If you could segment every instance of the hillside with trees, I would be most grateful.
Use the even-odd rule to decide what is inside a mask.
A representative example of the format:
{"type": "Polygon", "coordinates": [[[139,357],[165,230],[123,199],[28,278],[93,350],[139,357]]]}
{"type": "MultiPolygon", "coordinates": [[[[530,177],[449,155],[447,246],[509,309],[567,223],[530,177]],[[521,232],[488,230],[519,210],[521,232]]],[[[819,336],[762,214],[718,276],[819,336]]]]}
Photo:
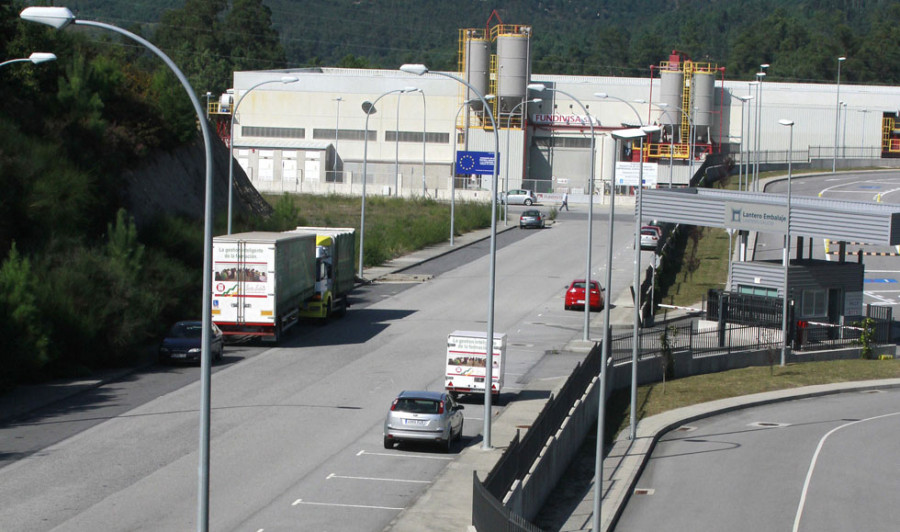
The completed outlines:
{"type": "MultiPolygon", "coordinates": [[[[269,15],[285,58],[273,55],[240,65],[240,69],[318,66],[394,68],[405,62],[422,62],[433,68],[455,70],[457,65],[458,29],[484,28],[494,9],[503,23],[533,26],[533,70],[538,73],[648,77],[650,67],[668,59],[671,50],[679,50],[698,61],[708,61],[726,67],[728,79],[751,80],[761,63],[770,63],[768,79],[775,81],[832,82],[835,78],[838,55],[848,56],[841,75],[849,83],[900,84],[900,56],[896,45],[900,30],[900,2],[879,0],[746,0],[737,3],[708,0],[650,0],[639,2],[568,0],[500,0],[491,4],[478,0],[443,2],[415,0],[233,0],[79,0],[73,3],[82,14],[126,26],[142,27],[148,35],[158,35],[165,50],[174,50],[180,44],[167,41],[166,34],[182,32],[185,39],[197,43],[192,60],[213,71],[218,61],[238,63],[246,54],[238,42],[270,43],[273,36],[262,19],[269,15]],[[205,39],[215,41],[207,46],[200,42],[205,39]]],[[[218,92],[231,82],[224,69],[214,78],[205,79],[205,86],[218,92]]]]}
{"type": "MultiPolygon", "coordinates": [[[[18,382],[83,373],[94,367],[127,365],[174,320],[200,315],[201,296],[204,151],[188,95],[159,59],[143,49],[97,31],[57,30],[19,20],[20,1],[0,4],[0,50],[4,59],[26,58],[34,51],[55,53],[58,60],[44,63],[19,62],[3,66],[0,76],[0,189],[0,366],[0,391],[18,382]]],[[[228,151],[222,143],[216,143],[217,204],[223,205],[228,151]]],[[[268,221],[257,219],[272,209],[263,202],[243,210],[238,196],[239,222],[264,227],[268,221]]],[[[223,232],[224,220],[219,218],[216,231],[223,232]]]]}

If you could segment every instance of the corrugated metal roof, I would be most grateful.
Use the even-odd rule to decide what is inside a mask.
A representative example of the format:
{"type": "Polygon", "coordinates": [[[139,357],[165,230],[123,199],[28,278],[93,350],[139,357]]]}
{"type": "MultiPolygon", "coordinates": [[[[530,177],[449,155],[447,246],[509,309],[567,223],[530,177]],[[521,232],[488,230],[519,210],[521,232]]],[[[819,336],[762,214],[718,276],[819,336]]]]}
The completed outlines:
{"type": "MultiPolygon", "coordinates": [[[[837,241],[863,241],[878,245],[900,245],[900,205],[827,199],[804,196],[791,196],[790,231],[793,236],[827,238],[837,241]]],[[[751,204],[784,206],[787,199],[784,195],[705,189],[649,189],[642,192],[642,213],[644,218],[690,225],[725,228],[725,202],[738,202],[751,204]]]]}

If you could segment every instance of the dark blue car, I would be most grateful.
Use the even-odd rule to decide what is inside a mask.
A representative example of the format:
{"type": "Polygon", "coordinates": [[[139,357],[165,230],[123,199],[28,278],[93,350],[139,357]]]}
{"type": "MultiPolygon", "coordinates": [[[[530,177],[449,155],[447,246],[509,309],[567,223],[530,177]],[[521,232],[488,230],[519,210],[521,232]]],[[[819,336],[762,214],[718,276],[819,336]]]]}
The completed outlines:
{"type": "MultiPolygon", "coordinates": [[[[200,362],[201,358],[202,330],[202,321],[179,321],[170,329],[159,348],[158,359],[160,363],[183,362],[200,362]]],[[[210,340],[210,350],[214,360],[221,360],[224,349],[224,339],[222,331],[213,323],[210,340]]]]}

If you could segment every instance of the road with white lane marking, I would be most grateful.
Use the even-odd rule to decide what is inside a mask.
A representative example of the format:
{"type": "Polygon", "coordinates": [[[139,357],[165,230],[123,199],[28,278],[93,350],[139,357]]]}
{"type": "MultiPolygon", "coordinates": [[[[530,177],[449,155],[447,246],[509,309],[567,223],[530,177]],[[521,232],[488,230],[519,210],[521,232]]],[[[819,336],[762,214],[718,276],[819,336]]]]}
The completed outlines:
{"type": "MultiPolygon", "coordinates": [[[[379,531],[415,499],[455,457],[426,446],[403,445],[388,453],[381,447],[382,422],[390,401],[400,389],[441,388],[447,333],[455,329],[482,330],[486,319],[486,257],[472,246],[467,259],[425,283],[394,290],[366,306],[354,306],[343,319],[318,327],[309,327],[274,348],[227,348],[231,363],[219,366],[212,380],[211,474],[210,521],[211,530],[256,530],[379,531]]],[[[196,527],[198,384],[188,379],[176,386],[160,387],[158,397],[146,392],[127,408],[120,405],[68,435],[10,456],[0,475],[0,530],[186,530],[196,527]]],[[[496,330],[510,332],[508,359],[509,391],[491,414],[495,415],[528,379],[542,377],[542,366],[555,375],[569,371],[580,358],[549,355],[581,333],[582,314],[563,311],[563,288],[572,278],[584,276],[584,217],[575,211],[547,230],[533,231],[497,252],[496,330]]],[[[23,430],[65,426],[73,412],[60,404],[48,418],[19,420],[0,433],[2,449],[11,448],[23,430]]],[[[478,398],[467,400],[464,445],[480,445],[482,402],[478,398]]],[[[123,394],[105,393],[102,386],[94,400],[78,404],[77,415],[130,398],[123,394]]],[[[627,255],[633,222],[618,223],[616,249],[627,255]]],[[[631,277],[630,260],[613,269],[620,292],[631,277]]],[[[605,257],[605,238],[595,237],[594,256],[605,257]]],[[[593,235],[606,235],[604,216],[598,216],[593,235]]],[[[170,376],[190,376],[197,368],[177,368],[170,376]]],[[[593,277],[602,278],[603,260],[594,260],[593,277]]],[[[147,384],[138,377],[117,386],[147,384]]],[[[164,381],[167,370],[154,373],[154,382],[164,381]]]]}
{"type": "Polygon", "coordinates": [[[616,528],[616,532],[664,530],[675,532],[790,530],[794,532],[835,532],[853,530],[893,532],[900,521],[900,508],[894,503],[900,486],[900,460],[896,459],[900,434],[900,390],[852,392],[757,407],[700,420],[662,436],[636,485],[639,494],[632,495],[616,528]]]}

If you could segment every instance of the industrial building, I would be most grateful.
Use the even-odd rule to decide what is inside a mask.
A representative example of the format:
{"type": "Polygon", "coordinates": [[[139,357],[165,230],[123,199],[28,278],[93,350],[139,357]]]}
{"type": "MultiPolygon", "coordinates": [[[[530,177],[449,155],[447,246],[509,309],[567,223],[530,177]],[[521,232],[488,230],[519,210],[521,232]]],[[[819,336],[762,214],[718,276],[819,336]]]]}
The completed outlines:
{"type": "Polygon", "coordinates": [[[644,155],[644,181],[649,187],[686,186],[708,159],[729,167],[747,161],[767,167],[788,162],[789,129],[778,124],[781,118],[795,121],[792,162],[822,167],[883,164],[900,151],[900,130],[895,125],[900,105],[900,87],[770,82],[762,69],[755,82],[729,81],[724,66],[696,62],[675,50],[645,78],[568,76],[531,73],[531,27],[499,24],[489,28],[459,30],[459,70],[447,73],[469,84],[430,72],[420,76],[398,70],[320,68],[235,72],[234,89],[209,105],[220,136],[233,147],[235,158],[261,192],[362,194],[364,183],[369,194],[448,198],[452,189],[460,198],[489,199],[490,178],[454,167],[459,151],[499,152],[499,190],[526,188],[546,197],[568,192],[572,202],[584,201],[590,188],[592,129],[594,136],[595,195],[601,197],[613,181],[616,161],[638,162],[644,155]],[[615,142],[612,132],[647,124],[659,126],[642,141],[615,142]]]}

